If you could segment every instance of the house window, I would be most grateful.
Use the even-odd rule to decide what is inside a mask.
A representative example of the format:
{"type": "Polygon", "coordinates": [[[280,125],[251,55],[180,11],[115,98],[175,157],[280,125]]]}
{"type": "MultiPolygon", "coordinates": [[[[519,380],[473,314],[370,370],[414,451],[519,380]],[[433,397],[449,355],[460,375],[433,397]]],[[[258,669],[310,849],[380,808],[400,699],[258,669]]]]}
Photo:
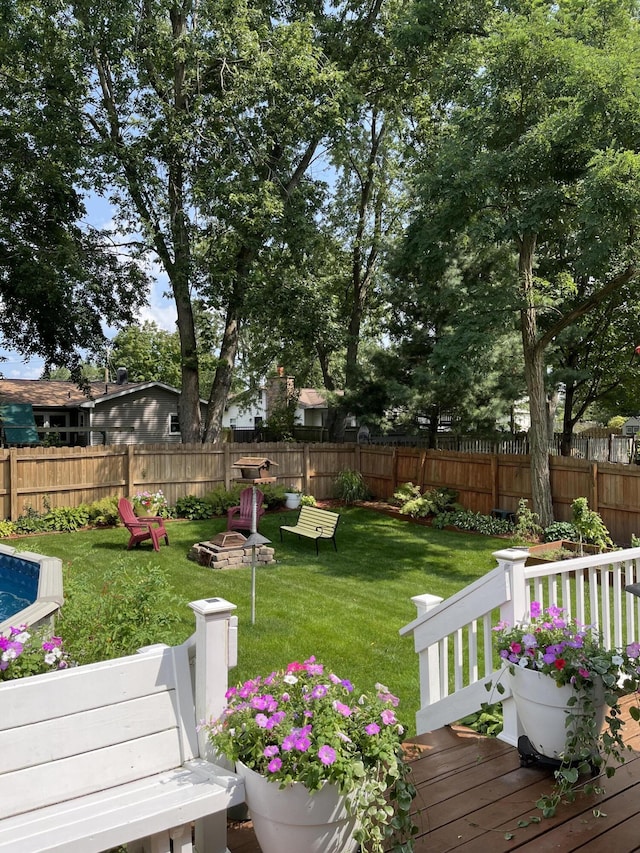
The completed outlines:
{"type": "Polygon", "coordinates": [[[170,414],[169,434],[180,434],[180,427],[178,414],[170,414]]]}
{"type": "Polygon", "coordinates": [[[230,427],[232,428],[236,428],[237,422],[237,418],[230,418],[230,427]]]}
{"type": "Polygon", "coordinates": [[[263,417],[261,416],[255,416],[254,419],[254,424],[255,428],[259,428],[262,426],[263,422],[263,417]]]}

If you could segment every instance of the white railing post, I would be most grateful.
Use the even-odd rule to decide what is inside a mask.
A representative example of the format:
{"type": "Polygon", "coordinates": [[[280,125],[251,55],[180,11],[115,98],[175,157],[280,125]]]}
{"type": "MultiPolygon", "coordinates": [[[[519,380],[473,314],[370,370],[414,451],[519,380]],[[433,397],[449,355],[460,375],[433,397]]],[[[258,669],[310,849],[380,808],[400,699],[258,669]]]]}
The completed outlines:
{"type": "MultiPolygon", "coordinates": [[[[237,664],[237,617],[231,614],[237,607],[220,597],[189,602],[195,614],[195,710],[197,723],[219,717],[226,704],[225,696],[228,686],[228,669],[237,664]]],[[[227,833],[227,812],[218,812],[195,822],[195,850],[199,853],[229,853],[226,843],[227,833]]],[[[201,757],[219,764],[230,765],[216,755],[208,740],[206,732],[198,730],[199,753],[201,757]]]]}
{"type": "MultiPolygon", "coordinates": [[[[525,549],[509,548],[493,553],[499,566],[505,573],[507,579],[509,592],[506,600],[500,609],[500,620],[512,625],[527,618],[530,604],[524,574],[524,569],[528,553],[525,549]]],[[[502,698],[503,730],[497,737],[513,746],[517,746],[518,739],[524,732],[517,713],[514,700],[509,694],[502,698]]]]}
{"type": "MultiPolygon", "coordinates": [[[[225,694],[228,688],[228,669],[237,664],[237,618],[231,614],[237,607],[220,597],[189,602],[195,614],[195,640],[196,644],[195,663],[195,706],[196,722],[199,723],[219,718],[226,704],[225,694]]],[[[198,736],[200,757],[210,760],[215,760],[205,731],[199,731],[198,736]]]]}
{"type": "MultiPolygon", "coordinates": [[[[441,674],[439,643],[431,646],[419,654],[420,707],[423,708],[441,699],[442,693],[440,680],[441,674]]],[[[412,597],[412,601],[416,607],[418,618],[432,610],[444,600],[440,597],[429,594],[423,594],[412,597]]]]}

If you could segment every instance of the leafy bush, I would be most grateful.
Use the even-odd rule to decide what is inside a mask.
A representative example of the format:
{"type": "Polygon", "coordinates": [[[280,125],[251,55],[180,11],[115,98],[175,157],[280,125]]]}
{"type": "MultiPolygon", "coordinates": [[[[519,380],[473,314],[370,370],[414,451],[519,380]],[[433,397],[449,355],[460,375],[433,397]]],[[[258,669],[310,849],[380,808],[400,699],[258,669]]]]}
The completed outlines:
{"type": "Polygon", "coordinates": [[[420,498],[421,494],[419,486],[414,485],[412,482],[407,482],[402,484],[397,488],[392,497],[390,503],[401,507],[408,502],[420,498]]]}
{"type": "Polygon", "coordinates": [[[115,496],[111,496],[95,501],[88,506],[89,523],[99,526],[116,526],[119,521],[119,517],[117,505],[119,499],[115,496]]]}
{"type": "Polygon", "coordinates": [[[84,664],[135,653],[140,647],[159,642],[173,644],[179,641],[174,631],[179,621],[180,603],[172,593],[167,573],[157,566],[128,566],[120,559],[105,577],[101,595],[96,595],[94,587],[85,579],[65,577],[65,602],[56,621],[56,632],[65,638],[66,650],[75,662],[84,664]]]}
{"type": "Polygon", "coordinates": [[[258,486],[263,493],[265,506],[269,510],[274,510],[282,508],[285,503],[285,486],[277,484],[267,484],[258,486]]]}
{"type": "Polygon", "coordinates": [[[571,522],[562,522],[558,521],[553,523],[544,529],[543,536],[544,542],[549,542],[561,540],[577,541],[578,537],[578,533],[571,522]]]}
{"type": "Polygon", "coordinates": [[[8,537],[12,535],[16,532],[16,528],[14,523],[9,520],[0,520],[0,538],[4,538],[8,537]]]}
{"type": "Polygon", "coordinates": [[[205,520],[211,518],[213,514],[211,503],[207,500],[193,495],[186,495],[176,501],[173,511],[176,517],[192,520],[205,520]]]}
{"type": "Polygon", "coordinates": [[[469,727],[481,734],[494,737],[498,735],[503,729],[503,720],[502,707],[501,703],[490,704],[488,703],[482,703],[481,710],[470,715],[460,720],[460,724],[469,727]]]}
{"type": "Polygon", "coordinates": [[[78,507],[61,507],[51,508],[44,517],[47,530],[70,532],[81,528],[87,526],[89,519],[89,512],[85,504],[78,507]]]}
{"type": "Polygon", "coordinates": [[[334,497],[348,504],[369,499],[371,494],[360,472],[349,470],[343,470],[338,474],[334,480],[334,497]]]}
{"type": "Polygon", "coordinates": [[[49,529],[44,515],[30,505],[24,507],[24,511],[15,522],[15,531],[19,534],[25,534],[41,532],[49,529]]]}
{"type": "Polygon", "coordinates": [[[602,549],[612,547],[613,543],[608,530],[598,512],[591,510],[588,506],[588,502],[586,497],[578,497],[572,503],[572,522],[579,535],[579,541],[592,544],[602,549]]]}
{"type": "Polygon", "coordinates": [[[400,506],[400,512],[415,518],[423,517],[461,508],[456,502],[458,496],[456,491],[447,488],[431,489],[421,495],[420,488],[409,482],[400,486],[393,495],[392,502],[400,506]]]}
{"type": "Polygon", "coordinates": [[[486,535],[499,535],[512,533],[515,525],[511,521],[465,510],[455,510],[441,513],[435,515],[432,523],[434,527],[441,529],[447,526],[453,526],[460,529],[480,533],[486,535]]]}
{"type": "Polygon", "coordinates": [[[523,545],[533,541],[537,541],[543,535],[543,530],[539,523],[539,516],[531,510],[526,499],[521,498],[518,503],[518,508],[516,516],[516,524],[512,544],[516,544],[523,545]]]}
{"type": "Polygon", "coordinates": [[[226,515],[228,508],[239,505],[240,493],[242,489],[246,488],[246,485],[237,484],[228,490],[221,486],[215,489],[206,496],[206,501],[210,506],[211,515],[216,516],[222,516],[226,515]]]}
{"type": "Polygon", "coordinates": [[[313,506],[311,507],[317,506],[317,502],[314,496],[310,495],[302,495],[301,500],[301,505],[304,506],[313,506]]]}

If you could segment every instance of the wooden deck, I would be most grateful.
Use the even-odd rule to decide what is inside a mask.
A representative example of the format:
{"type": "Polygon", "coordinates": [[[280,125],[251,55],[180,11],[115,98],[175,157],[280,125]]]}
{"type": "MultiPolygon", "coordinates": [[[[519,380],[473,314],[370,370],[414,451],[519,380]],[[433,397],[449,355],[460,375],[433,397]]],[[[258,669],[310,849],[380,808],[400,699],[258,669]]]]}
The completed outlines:
{"type": "MultiPolygon", "coordinates": [[[[532,824],[529,819],[541,817],[534,804],[540,794],[551,789],[553,775],[549,769],[521,767],[518,751],[496,739],[482,737],[461,727],[444,728],[418,737],[408,744],[418,793],[414,803],[420,833],[415,844],[415,853],[445,853],[450,850],[471,853],[504,853],[516,850],[526,853],[571,852],[590,853],[629,853],[640,850],[640,727],[625,714],[627,721],[625,739],[632,750],[623,766],[618,768],[614,777],[603,782],[605,793],[598,796],[581,796],[575,803],[562,805],[555,817],[532,824]]],[[[228,842],[229,853],[261,853],[249,822],[242,824],[230,824],[228,842]]],[[[627,708],[631,699],[625,699],[627,708]]]]}

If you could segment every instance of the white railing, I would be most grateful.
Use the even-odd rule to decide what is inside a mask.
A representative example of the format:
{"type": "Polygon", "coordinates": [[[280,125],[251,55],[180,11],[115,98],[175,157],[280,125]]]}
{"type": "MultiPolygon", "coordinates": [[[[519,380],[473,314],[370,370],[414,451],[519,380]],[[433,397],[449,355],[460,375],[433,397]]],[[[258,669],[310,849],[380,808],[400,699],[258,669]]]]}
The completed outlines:
{"type": "Polygon", "coordinates": [[[608,648],[618,648],[640,638],[640,599],[623,591],[627,584],[640,581],[640,547],[526,567],[527,550],[511,548],[494,553],[499,566],[474,583],[445,600],[429,595],[418,596],[413,599],[418,611],[417,618],[400,630],[401,635],[412,634],[419,661],[421,707],[416,716],[417,734],[423,733],[453,722],[479,710],[483,702],[502,702],[504,723],[502,739],[516,746],[521,729],[508,688],[501,695],[494,687],[501,672],[492,647],[492,627],[501,620],[510,624],[526,619],[532,602],[537,601],[545,608],[551,605],[559,606],[582,623],[594,626],[608,648]]]}

